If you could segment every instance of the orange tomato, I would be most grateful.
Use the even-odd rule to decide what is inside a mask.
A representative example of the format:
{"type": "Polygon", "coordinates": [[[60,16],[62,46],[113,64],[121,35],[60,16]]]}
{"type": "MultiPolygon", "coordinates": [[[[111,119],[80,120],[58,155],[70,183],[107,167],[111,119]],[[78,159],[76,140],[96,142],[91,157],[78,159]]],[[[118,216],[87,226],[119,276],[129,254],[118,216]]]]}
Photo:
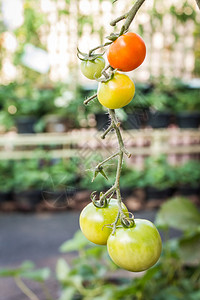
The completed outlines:
{"type": "Polygon", "coordinates": [[[107,56],[109,64],[115,69],[118,69],[125,72],[134,70],[135,69],[139,66],[141,65],[145,58],[146,54],[146,47],[144,42],[142,38],[138,35],[135,33],[129,32],[127,33],[122,35],[115,40],[110,46],[108,50],[107,56]]]}

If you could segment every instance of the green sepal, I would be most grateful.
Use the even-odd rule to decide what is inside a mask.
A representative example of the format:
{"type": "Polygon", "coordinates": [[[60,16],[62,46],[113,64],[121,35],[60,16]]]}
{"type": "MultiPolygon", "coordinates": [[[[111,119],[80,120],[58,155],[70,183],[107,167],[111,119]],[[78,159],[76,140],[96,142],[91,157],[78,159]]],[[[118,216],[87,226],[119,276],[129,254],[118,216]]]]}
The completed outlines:
{"type": "Polygon", "coordinates": [[[95,169],[94,174],[92,179],[92,183],[93,182],[95,178],[96,178],[99,173],[105,178],[108,180],[108,178],[106,174],[103,169],[103,167],[99,167],[101,168],[95,169]]]}
{"type": "Polygon", "coordinates": [[[111,33],[110,35],[106,37],[107,39],[113,42],[119,37],[119,34],[115,33],[111,33]]]}
{"type": "MultiPolygon", "coordinates": [[[[94,206],[98,208],[104,208],[108,205],[108,201],[107,198],[103,197],[104,193],[103,195],[103,192],[100,192],[99,199],[100,200],[96,200],[96,197],[95,196],[91,197],[92,201],[94,206]]],[[[92,195],[95,193],[93,192],[91,195],[92,195]]]]}
{"type": "Polygon", "coordinates": [[[124,228],[131,228],[135,226],[135,223],[133,215],[132,217],[123,217],[120,219],[121,223],[124,228]]]}
{"type": "Polygon", "coordinates": [[[102,57],[105,53],[105,52],[99,54],[95,54],[89,53],[89,54],[81,52],[78,47],[77,50],[77,57],[82,61],[93,61],[98,58],[102,57]]]}

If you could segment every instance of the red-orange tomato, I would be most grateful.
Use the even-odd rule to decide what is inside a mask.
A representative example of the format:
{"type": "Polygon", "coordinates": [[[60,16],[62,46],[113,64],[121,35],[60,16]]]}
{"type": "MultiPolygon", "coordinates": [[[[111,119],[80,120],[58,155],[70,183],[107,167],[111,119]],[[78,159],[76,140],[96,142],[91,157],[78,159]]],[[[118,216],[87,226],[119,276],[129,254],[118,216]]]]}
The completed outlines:
{"type": "Polygon", "coordinates": [[[108,50],[107,56],[109,64],[115,69],[118,69],[125,72],[131,71],[135,69],[139,66],[141,65],[145,58],[146,54],[146,48],[145,44],[143,40],[140,36],[135,33],[128,32],[128,33],[122,35],[115,40],[110,46],[108,50]]]}

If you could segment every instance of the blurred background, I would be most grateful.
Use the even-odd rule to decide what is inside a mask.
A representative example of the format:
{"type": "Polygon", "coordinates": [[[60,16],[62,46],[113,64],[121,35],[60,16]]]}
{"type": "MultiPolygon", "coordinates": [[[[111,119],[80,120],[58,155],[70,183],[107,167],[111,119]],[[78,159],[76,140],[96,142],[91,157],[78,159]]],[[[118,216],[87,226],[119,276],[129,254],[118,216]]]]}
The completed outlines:
{"type": "MultiPolygon", "coordinates": [[[[120,30],[121,22],[114,29],[109,25],[110,21],[129,10],[134,1],[117,1],[113,3],[109,0],[1,0],[0,27],[0,218],[1,226],[0,267],[17,267],[25,260],[32,260],[39,266],[57,269],[58,284],[50,276],[50,290],[55,283],[54,298],[43,295],[38,284],[31,283],[40,300],[47,299],[125,299],[168,300],[185,299],[198,300],[200,283],[199,255],[200,239],[199,229],[200,223],[199,207],[200,203],[200,48],[200,15],[195,0],[145,1],[129,29],[144,38],[148,54],[140,68],[129,73],[136,86],[136,94],[129,105],[115,112],[120,120],[124,142],[132,157],[124,162],[121,180],[121,192],[127,207],[137,216],[155,220],[162,233],[164,252],[161,262],[146,275],[142,274],[139,279],[120,272],[107,262],[105,251],[87,244],[79,234],[69,244],[65,243],[60,255],[58,248],[66,240],[71,239],[78,228],[78,217],[82,208],[90,202],[91,191],[105,191],[113,184],[116,171],[116,160],[106,167],[107,180],[99,175],[92,183],[92,170],[98,162],[111,155],[117,146],[117,141],[111,132],[104,141],[99,137],[109,124],[108,112],[95,100],[85,107],[82,102],[97,91],[97,83],[84,78],[80,71],[80,63],[77,57],[77,46],[83,53],[103,43],[111,32],[120,30]],[[86,277],[90,291],[83,291],[72,284],[76,275],[82,283],[86,277]],[[100,284],[101,296],[91,294],[91,288],[100,284]],[[124,295],[111,293],[119,282],[124,295]],[[80,250],[76,266],[71,260],[75,250],[80,250]],[[102,270],[98,264],[99,259],[106,260],[102,270]],[[93,260],[93,265],[87,269],[89,255],[93,260]],[[97,279],[101,278],[106,273],[107,279],[97,284],[97,279]],[[59,255],[65,259],[56,263],[59,255]],[[69,268],[65,260],[71,263],[69,268]]],[[[24,265],[15,272],[2,269],[0,276],[40,279],[42,286],[49,276],[49,269],[33,270],[33,264],[24,265]],[[29,278],[25,273],[28,268],[29,278]]],[[[3,300],[28,299],[13,285],[13,279],[4,278],[2,282],[3,300]]],[[[22,283],[17,283],[23,291],[22,283]]]]}

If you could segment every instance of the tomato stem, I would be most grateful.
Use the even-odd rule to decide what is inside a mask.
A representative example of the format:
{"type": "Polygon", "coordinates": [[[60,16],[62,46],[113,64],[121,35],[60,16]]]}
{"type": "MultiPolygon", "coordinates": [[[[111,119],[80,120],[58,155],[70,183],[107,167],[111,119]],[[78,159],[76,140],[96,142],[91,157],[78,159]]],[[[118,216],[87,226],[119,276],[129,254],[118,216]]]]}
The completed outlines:
{"type": "Polygon", "coordinates": [[[116,26],[117,23],[122,20],[127,18],[128,14],[126,14],[128,13],[124,14],[120,16],[112,21],[110,23],[111,26],[116,26]]]}
{"type": "Polygon", "coordinates": [[[128,153],[125,150],[124,144],[119,127],[116,125],[118,122],[116,118],[115,111],[116,110],[109,109],[109,113],[111,118],[111,124],[112,124],[117,136],[119,147],[119,155],[117,169],[115,183],[115,187],[117,198],[119,208],[120,216],[121,217],[125,217],[125,216],[122,209],[122,202],[120,188],[120,178],[122,166],[123,160],[123,156],[125,152],[128,153]]]}
{"type": "Polygon", "coordinates": [[[37,295],[33,293],[32,290],[29,289],[26,285],[21,279],[19,276],[18,276],[14,277],[14,279],[16,284],[23,293],[31,300],[38,300],[40,299],[36,296],[37,295]]]}
{"type": "Polygon", "coordinates": [[[111,42],[107,42],[94,48],[90,50],[88,55],[90,56],[93,54],[91,53],[98,49],[103,48],[111,44],[113,42],[109,41],[111,42]]]}
{"type": "Polygon", "coordinates": [[[93,95],[85,100],[84,103],[86,105],[92,100],[96,98],[97,97],[97,93],[93,95]]]}
{"type": "Polygon", "coordinates": [[[101,136],[101,139],[105,139],[106,135],[113,129],[113,125],[111,124],[104,132],[101,136]]]}
{"type": "Polygon", "coordinates": [[[102,165],[115,157],[119,155],[120,152],[116,152],[116,153],[107,158],[103,161],[98,164],[95,168],[96,170],[97,168],[97,170],[101,168],[102,165]]]}

